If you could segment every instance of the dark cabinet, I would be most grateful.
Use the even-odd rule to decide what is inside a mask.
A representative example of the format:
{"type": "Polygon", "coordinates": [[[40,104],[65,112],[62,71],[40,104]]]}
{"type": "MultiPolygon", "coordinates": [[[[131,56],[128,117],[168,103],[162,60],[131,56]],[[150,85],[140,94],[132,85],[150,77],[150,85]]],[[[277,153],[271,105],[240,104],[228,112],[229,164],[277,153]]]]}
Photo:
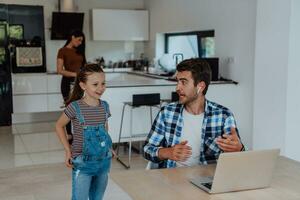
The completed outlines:
{"type": "Polygon", "coordinates": [[[9,53],[10,66],[13,73],[25,73],[42,72],[46,72],[45,40],[44,27],[44,21],[43,6],[14,5],[0,4],[0,21],[7,23],[7,29],[6,40],[8,40],[8,45],[5,47],[8,49],[9,53]]]}
{"type": "Polygon", "coordinates": [[[24,30],[24,39],[28,41],[38,37],[43,41],[44,41],[44,22],[43,7],[41,6],[36,6],[16,5],[8,5],[8,22],[10,26],[16,25],[20,25],[23,26],[24,30]]]}
{"type": "Polygon", "coordinates": [[[11,115],[13,110],[12,103],[12,88],[11,73],[46,72],[45,47],[44,24],[43,6],[12,5],[0,4],[0,125],[11,125],[11,115]]]}

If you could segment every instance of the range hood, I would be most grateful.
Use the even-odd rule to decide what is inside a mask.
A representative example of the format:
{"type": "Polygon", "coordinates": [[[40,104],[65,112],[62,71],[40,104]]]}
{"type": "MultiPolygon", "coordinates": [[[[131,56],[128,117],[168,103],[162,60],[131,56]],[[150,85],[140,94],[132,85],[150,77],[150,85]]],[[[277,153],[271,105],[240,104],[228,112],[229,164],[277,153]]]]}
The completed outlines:
{"type": "Polygon", "coordinates": [[[58,3],[59,6],[58,7],[59,12],[75,12],[77,10],[77,6],[75,4],[75,0],[59,0],[58,3]]]}

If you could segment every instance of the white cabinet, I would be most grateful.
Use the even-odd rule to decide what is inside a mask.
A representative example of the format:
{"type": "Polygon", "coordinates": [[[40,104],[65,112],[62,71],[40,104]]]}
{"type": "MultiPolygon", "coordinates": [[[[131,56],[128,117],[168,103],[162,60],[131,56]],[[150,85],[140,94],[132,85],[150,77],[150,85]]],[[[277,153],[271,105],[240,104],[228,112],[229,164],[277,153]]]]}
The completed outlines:
{"type": "Polygon", "coordinates": [[[148,40],[149,36],[149,25],[148,23],[149,19],[148,15],[148,11],[144,10],[128,10],[106,9],[94,9],[90,12],[92,12],[92,28],[93,40],[118,41],[143,41],[148,40]]]}
{"type": "Polygon", "coordinates": [[[55,111],[62,110],[64,109],[63,105],[64,107],[64,102],[61,94],[48,94],[47,97],[47,111],[55,111]]]}
{"type": "Polygon", "coordinates": [[[47,95],[43,94],[32,94],[28,95],[19,95],[13,96],[13,109],[14,113],[23,113],[40,112],[44,112],[48,111],[47,104],[47,95]]]}
{"type": "Polygon", "coordinates": [[[63,99],[60,91],[61,75],[51,74],[51,75],[43,73],[44,74],[13,74],[12,78],[13,92],[13,113],[27,113],[57,111],[62,110],[63,103],[63,99]]]}
{"type": "Polygon", "coordinates": [[[52,75],[47,75],[47,92],[50,93],[61,93],[60,88],[62,76],[60,75],[54,74],[50,74],[52,75]]]}
{"type": "Polygon", "coordinates": [[[38,74],[34,75],[24,74],[24,75],[18,74],[12,76],[13,82],[12,80],[13,91],[13,95],[24,94],[38,94],[45,93],[46,90],[47,92],[47,75],[45,74],[38,74]]]}

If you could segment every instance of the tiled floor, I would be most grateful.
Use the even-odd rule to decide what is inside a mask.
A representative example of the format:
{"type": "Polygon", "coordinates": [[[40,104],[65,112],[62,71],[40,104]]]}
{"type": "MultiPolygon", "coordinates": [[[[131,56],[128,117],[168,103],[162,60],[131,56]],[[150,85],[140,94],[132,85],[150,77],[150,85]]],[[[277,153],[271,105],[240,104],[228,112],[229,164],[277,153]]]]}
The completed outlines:
{"type": "MultiPolygon", "coordinates": [[[[20,124],[10,127],[0,127],[0,200],[27,200],[70,199],[71,187],[71,171],[63,165],[64,158],[64,152],[61,145],[56,137],[54,130],[54,122],[47,123],[20,124]]],[[[111,180],[106,193],[106,200],[123,199],[131,199],[128,195],[111,180]]],[[[144,169],[146,165],[146,161],[138,154],[133,154],[132,160],[131,169],[144,169]]],[[[127,170],[118,162],[113,159],[111,173],[123,170],[127,170]]],[[[122,150],[123,155],[126,156],[126,152],[122,150]]]]}

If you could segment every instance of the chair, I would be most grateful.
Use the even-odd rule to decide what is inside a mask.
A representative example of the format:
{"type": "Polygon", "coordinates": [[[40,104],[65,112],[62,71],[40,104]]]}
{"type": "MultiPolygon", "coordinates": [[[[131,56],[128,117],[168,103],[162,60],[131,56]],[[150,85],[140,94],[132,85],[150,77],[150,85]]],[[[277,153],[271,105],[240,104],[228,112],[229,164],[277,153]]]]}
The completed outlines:
{"type": "Polygon", "coordinates": [[[171,99],[162,99],[161,101],[162,105],[169,104],[167,103],[175,102],[179,101],[179,94],[178,96],[177,92],[173,91],[171,93],[171,99]]]}
{"type": "MultiPolygon", "coordinates": [[[[179,100],[179,96],[177,92],[176,91],[172,91],[174,92],[171,92],[171,99],[166,99],[162,100],[161,99],[162,103],[166,103],[177,102],[179,100]]],[[[145,169],[147,170],[156,169],[158,168],[158,164],[154,163],[150,161],[149,160],[145,169]]]]}
{"type": "Polygon", "coordinates": [[[172,92],[171,95],[171,102],[175,102],[179,100],[179,96],[177,92],[172,92]]]}
{"type": "Polygon", "coordinates": [[[160,107],[160,93],[150,93],[146,94],[134,94],[132,97],[132,101],[130,102],[123,102],[123,105],[121,119],[119,135],[117,147],[117,159],[125,168],[129,169],[130,167],[131,159],[132,141],[141,141],[145,139],[148,134],[149,133],[133,134],[132,133],[132,127],[128,137],[126,137],[122,136],[123,121],[124,117],[125,108],[128,107],[131,109],[130,124],[131,126],[132,124],[132,110],[137,108],[141,106],[145,106],[149,107],[150,111],[150,125],[152,125],[153,118],[152,113],[152,107],[160,107]],[[120,159],[119,154],[119,150],[121,139],[128,139],[129,146],[128,155],[128,164],[127,164],[120,159]]]}

